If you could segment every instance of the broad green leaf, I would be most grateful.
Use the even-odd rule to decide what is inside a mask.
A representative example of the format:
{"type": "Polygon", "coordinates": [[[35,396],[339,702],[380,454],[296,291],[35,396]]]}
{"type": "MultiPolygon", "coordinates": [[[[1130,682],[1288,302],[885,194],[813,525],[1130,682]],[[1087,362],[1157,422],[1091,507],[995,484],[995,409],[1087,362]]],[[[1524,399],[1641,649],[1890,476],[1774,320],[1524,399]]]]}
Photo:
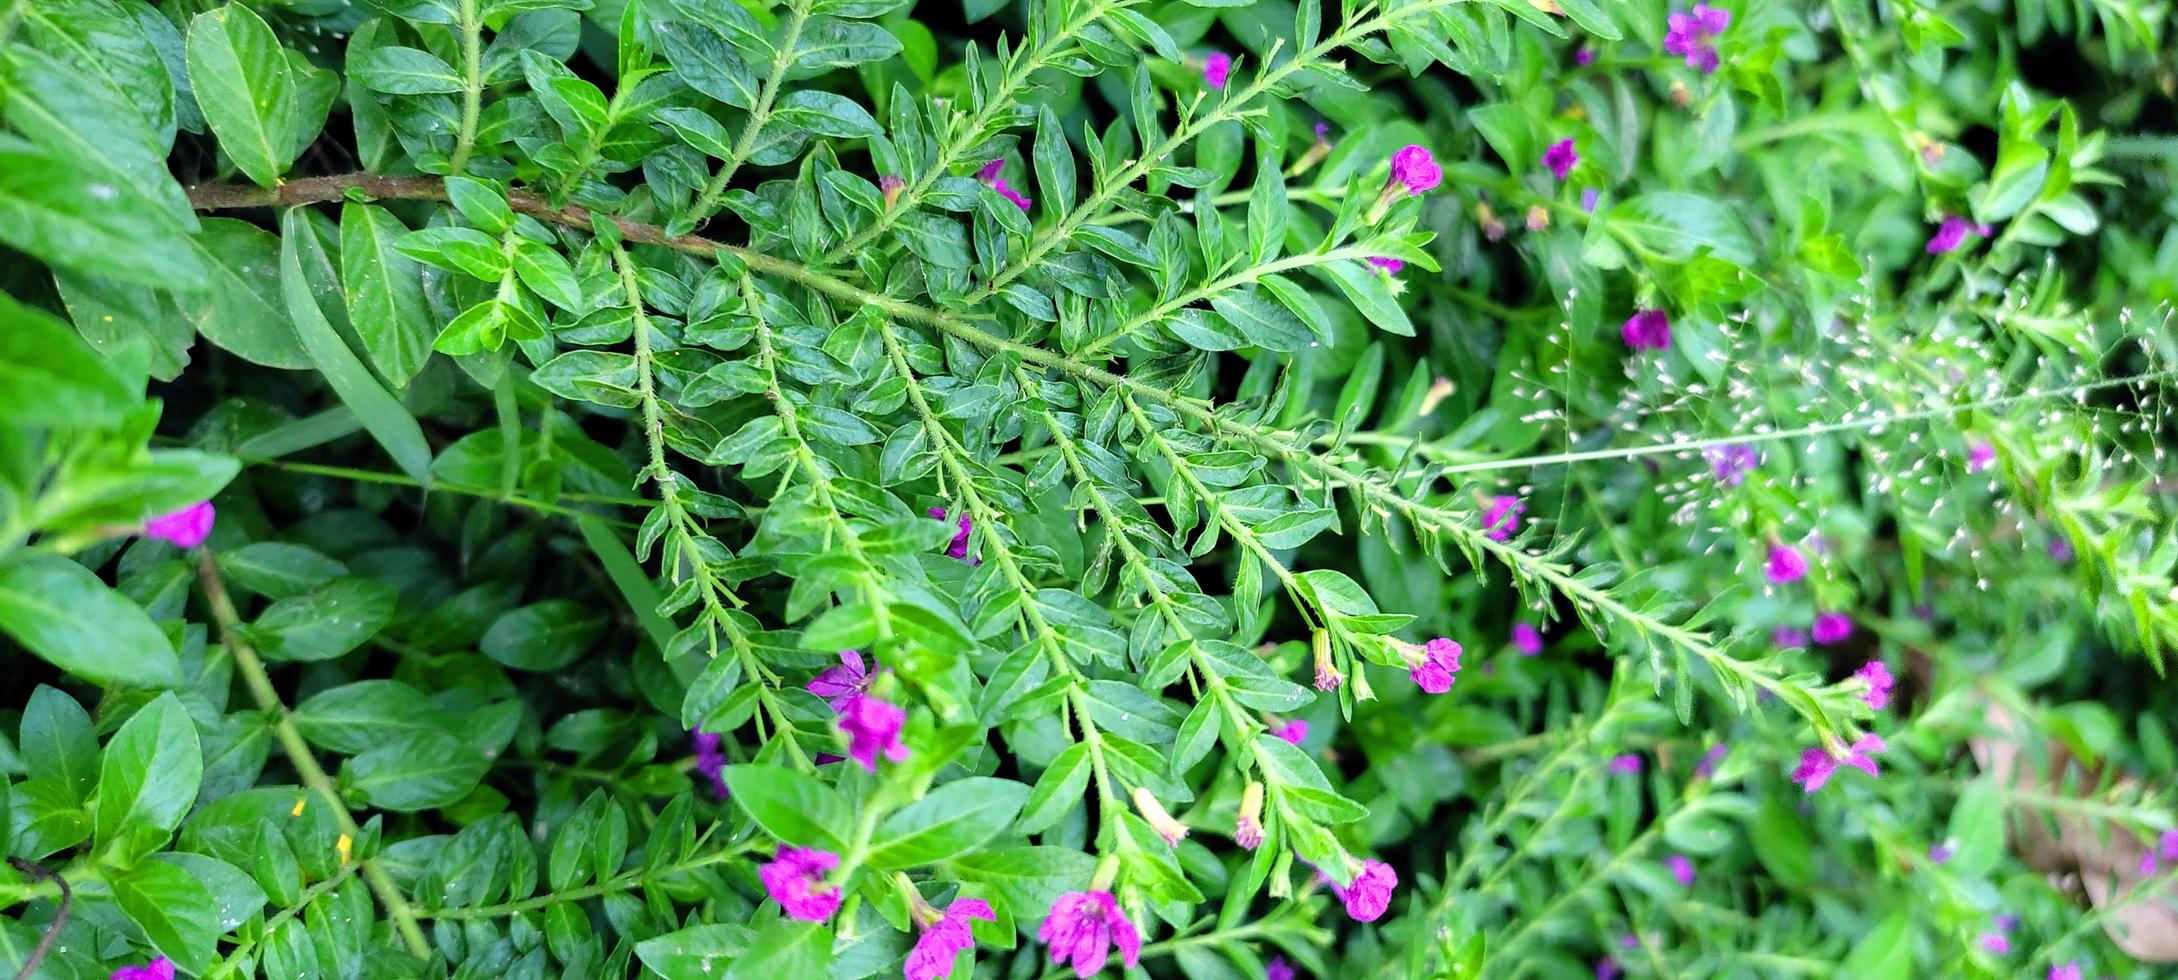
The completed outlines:
{"type": "Polygon", "coordinates": [[[372,637],[393,618],[396,595],[392,586],[374,579],[343,576],[305,594],[278,600],[267,607],[245,631],[269,658],[304,661],[326,660],[346,654],[372,637]]]}
{"type": "Polygon", "coordinates": [[[554,599],[513,610],[495,621],[480,642],[480,649],[494,660],[513,668],[535,671],[549,671],[561,669],[576,661],[604,632],[607,625],[605,618],[583,604],[569,599],[554,599]]]}
{"type": "Polygon", "coordinates": [[[422,266],[393,248],[393,243],[409,232],[399,219],[381,207],[351,201],[343,204],[340,224],[342,277],[349,317],[366,352],[382,377],[397,387],[405,386],[421,368],[430,354],[433,327],[422,284],[422,266]]]}
{"type": "Polygon", "coordinates": [[[196,15],[190,22],[186,50],[189,79],[199,105],[225,153],[245,175],[260,186],[273,187],[294,157],[303,110],[301,97],[284,48],[267,24],[251,9],[237,2],[196,15]]]}
{"type": "Polygon", "coordinates": [[[451,733],[452,721],[448,714],[411,686],[397,680],[373,679],[342,685],[319,692],[298,704],[292,713],[295,725],[306,740],[327,750],[344,755],[355,755],[418,733],[451,733]]]}
{"type": "Polygon", "coordinates": [[[185,287],[204,276],[204,266],[179,244],[184,240],[179,232],[146,219],[150,211],[115,179],[90,178],[79,162],[0,132],[0,241],[37,257],[81,271],[110,275],[139,282],[185,287]]]}
{"type": "Polygon", "coordinates": [[[196,799],[202,774],[202,760],[196,728],[176,695],[167,692],[137,712],[111,737],[102,754],[94,820],[95,839],[104,847],[146,828],[165,834],[173,832],[196,799]]]}
{"type": "Polygon", "coordinates": [[[0,417],[17,426],[97,426],[114,424],[140,400],[106,360],[88,347],[77,334],[50,316],[0,294],[0,417]]]}
{"type": "Polygon", "coordinates": [[[873,836],[869,861],[875,867],[890,869],[933,864],[973,850],[1005,830],[1022,808],[1030,789],[1019,782],[985,777],[969,777],[942,785],[882,822],[873,836]]]}
{"type": "Polygon", "coordinates": [[[282,282],[287,308],[299,338],[316,367],[362,425],[409,476],[423,486],[430,486],[432,453],[414,416],[386,391],[326,319],[304,275],[297,253],[299,236],[312,234],[297,209],[283,215],[281,257],[282,282]]]}
{"type": "Polygon", "coordinates": [[[733,801],[771,835],[788,844],[837,852],[846,850],[846,833],[850,825],[850,809],[847,802],[838,792],[807,774],[773,765],[747,764],[725,767],[724,774],[733,801]]]}
{"type": "Polygon", "coordinates": [[[415,95],[462,92],[463,82],[459,74],[441,58],[428,52],[408,47],[386,46],[370,49],[349,63],[350,76],[360,85],[373,91],[396,95],[415,95]]]}
{"type": "Polygon", "coordinates": [[[148,861],[107,879],[116,905],[141,928],[153,947],[182,970],[198,975],[210,966],[220,934],[220,908],[206,885],[181,866],[161,861],[148,861]]]}
{"type": "Polygon", "coordinates": [[[370,749],[349,759],[341,771],[341,783],[373,807],[399,812],[412,812],[450,805],[470,793],[489,770],[492,761],[481,752],[453,736],[436,731],[419,731],[370,749]]]}
{"type": "Polygon", "coordinates": [[[75,676],[98,683],[145,687],[179,687],[182,683],[181,666],[171,643],[140,607],[106,586],[95,574],[76,563],[46,552],[19,552],[6,565],[0,565],[0,629],[27,649],[75,676]]]}
{"type": "Polygon", "coordinates": [[[181,297],[182,308],[204,338],[247,361],[270,367],[299,370],[313,366],[296,335],[281,287],[280,243],[277,237],[253,225],[235,219],[207,218],[191,245],[208,271],[199,292],[181,297]]]}

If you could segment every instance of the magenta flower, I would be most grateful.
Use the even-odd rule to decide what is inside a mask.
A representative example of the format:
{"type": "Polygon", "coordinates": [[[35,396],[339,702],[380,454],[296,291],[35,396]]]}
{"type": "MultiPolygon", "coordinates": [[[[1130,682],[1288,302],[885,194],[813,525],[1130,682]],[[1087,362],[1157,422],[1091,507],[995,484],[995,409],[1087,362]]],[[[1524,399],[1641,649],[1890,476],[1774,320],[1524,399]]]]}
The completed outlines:
{"type": "Polygon", "coordinates": [[[1702,756],[1694,770],[1695,777],[1705,779],[1712,778],[1716,770],[1728,753],[1729,749],[1726,744],[1720,743],[1711,748],[1702,756]]]}
{"type": "Polygon", "coordinates": [[[1419,195],[1439,186],[1442,180],[1442,169],[1428,148],[1417,145],[1407,145],[1394,154],[1391,165],[1391,181],[1385,186],[1388,193],[1394,185],[1402,186],[1412,195],[1419,195]]]}
{"type": "Polygon", "coordinates": [[[1444,694],[1453,686],[1460,667],[1461,645],[1447,638],[1440,637],[1428,641],[1423,647],[1418,660],[1410,661],[1410,678],[1425,692],[1431,694],[1444,694]]]}
{"type": "Polygon", "coordinates": [[[1629,753],[1613,756],[1608,765],[1608,771],[1613,774],[1620,775],[1637,775],[1644,769],[1644,762],[1641,756],[1629,753]]]}
{"type": "Polygon", "coordinates": [[[143,965],[122,967],[111,974],[109,980],[175,980],[175,966],[167,957],[159,956],[143,965]]]}
{"type": "Polygon", "coordinates": [[[1206,56],[1203,63],[1203,76],[1206,84],[1212,89],[1221,90],[1225,88],[1231,72],[1233,61],[1228,54],[1221,52],[1213,52],[1206,56]]]}
{"type": "MultiPolygon", "coordinates": [[[[956,535],[951,539],[946,553],[950,557],[962,560],[969,560],[968,545],[973,529],[973,522],[970,515],[964,512],[958,518],[956,535]]],[[[941,507],[932,507],[925,512],[930,516],[940,520],[946,519],[948,511],[941,507]]],[[[980,558],[974,558],[971,563],[978,565],[982,563],[980,558]]]]}
{"type": "Polygon", "coordinates": [[[839,664],[820,673],[806,684],[806,689],[828,703],[836,713],[844,710],[845,703],[866,693],[876,677],[868,668],[862,655],[856,650],[841,651],[839,664]]]}
{"type": "Polygon", "coordinates": [[[1382,270],[1388,275],[1395,275],[1402,271],[1405,264],[1403,260],[1390,257],[1369,257],[1366,261],[1371,265],[1382,270]]]}
{"type": "Polygon", "coordinates": [[[1306,720],[1294,719],[1288,721],[1275,732],[1276,737],[1284,740],[1297,747],[1307,738],[1309,731],[1309,725],[1306,720]]]}
{"type": "Polygon", "coordinates": [[[1780,626],[1772,630],[1772,640],[1774,645],[1784,649],[1802,648],[1808,646],[1809,638],[1806,631],[1787,626],[1780,626]]]}
{"type": "Polygon", "coordinates": [[[1881,737],[1871,733],[1863,736],[1852,745],[1842,760],[1820,747],[1805,750],[1791,778],[1802,785],[1805,793],[1812,794],[1828,782],[1841,764],[1859,768],[1873,776],[1881,775],[1871,753],[1883,751],[1886,747],[1881,737]]]}
{"type": "Polygon", "coordinates": [[[890,761],[901,762],[908,758],[908,751],[899,737],[907,716],[904,709],[872,696],[865,695],[849,699],[838,709],[838,725],[850,738],[849,756],[871,772],[876,772],[876,758],[881,754],[890,761]]]}
{"type": "Polygon", "coordinates": [[[2144,851],[2138,870],[2139,876],[2146,877],[2157,873],[2158,851],[2163,860],[2178,860],[2178,830],[2168,830],[2161,833],[2156,846],[2144,851]]]}
{"type": "Polygon", "coordinates": [[[1764,572],[1765,576],[1771,583],[1781,585],[1797,581],[1805,577],[1809,567],[1806,560],[1794,546],[1777,543],[1769,547],[1764,572]]]}
{"type": "Polygon", "coordinates": [[[2082,966],[2076,961],[2071,961],[2061,965],[2053,964],[2048,971],[2047,980],[2083,980],[2082,966]]]}
{"type": "Polygon", "coordinates": [[[1618,980],[1622,973],[1622,968],[1615,959],[1607,955],[1597,961],[1594,970],[1596,980],[1618,980]]]}
{"type": "Polygon", "coordinates": [[[1134,925],[1121,911],[1113,895],[1104,891],[1069,892],[1057,899],[1039,932],[1039,938],[1050,947],[1053,964],[1061,966],[1071,962],[1077,978],[1087,978],[1100,972],[1107,962],[1110,946],[1116,944],[1126,967],[1138,966],[1141,938],[1134,925]]]}
{"type": "Polygon", "coordinates": [[[1932,844],[1929,850],[1928,855],[1931,862],[1940,865],[1948,862],[1956,853],[1956,848],[1949,841],[1932,844]]]}
{"type": "Polygon", "coordinates": [[[1996,452],[1992,444],[1986,441],[1980,441],[1969,445],[1967,468],[1969,473],[1980,473],[1990,468],[1995,462],[1996,452]]]}
{"type": "Polygon", "coordinates": [[[838,855],[820,850],[787,846],[780,848],[774,859],[759,867],[759,877],[768,894],[793,919],[812,922],[823,922],[836,912],[842,900],[842,893],[837,886],[818,890],[825,885],[824,876],[838,865],[838,855]]]}
{"type": "Polygon", "coordinates": [[[1595,52],[1590,48],[1584,46],[1577,49],[1575,53],[1575,60],[1577,65],[1585,67],[1591,65],[1594,61],[1596,57],[1595,52]]]}
{"type": "Polygon", "coordinates": [[[904,969],[906,980],[940,980],[951,975],[959,952],[974,948],[971,919],[995,921],[995,912],[985,900],[973,898],[961,898],[954,901],[938,920],[924,929],[906,958],[904,969]]]}
{"type": "Polygon", "coordinates": [[[1953,215],[1945,218],[1924,248],[1927,254],[1942,254],[1956,250],[1962,245],[1969,234],[1977,235],[1984,238],[1990,237],[1993,231],[1990,225],[1973,223],[1964,218],[1953,215]]]}
{"type": "Polygon", "coordinates": [[[1552,144],[1547,148],[1541,159],[1542,164],[1559,180],[1565,180],[1572,169],[1578,163],[1579,157],[1573,139],[1568,138],[1552,144]]]}
{"type": "Polygon", "coordinates": [[[1714,478],[1722,485],[1735,487],[1742,485],[1748,472],[1760,464],[1761,458],[1759,451],[1747,444],[1735,444],[1708,447],[1703,452],[1704,459],[1710,464],[1714,478]]]}
{"type": "Polygon", "coordinates": [[[722,771],[727,762],[722,750],[720,735],[699,730],[691,731],[696,757],[696,768],[699,774],[707,777],[717,798],[724,799],[729,796],[729,790],[723,778],[722,771]]]}
{"type": "Polygon", "coordinates": [[[1516,496],[1500,495],[1491,498],[1483,519],[1483,527],[1490,539],[1501,542],[1508,540],[1519,530],[1520,518],[1525,509],[1524,502],[1516,496]]]}
{"type": "Polygon", "coordinates": [[[1012,202],[1025,212],[1031,210],[1032,200],[1011,188],[1000,173],[1003,167],[1003,160],[992,160],[978,170],[975,176],[1001,196],[1012,202]]]}
{"type": "Polygon", "coordinates": [[[1812,637],[1817,645],[1827,645],[1843,641],[1851,635],[1853,628],[1852,618],[1847,613],[1832,611],[1825,611],[1817,614],[1812,625],[1812,637]]]}
{"type": "Polygon", "coordinates": [[[1600,198],[1600,193],[1598,189],[1592,187],[1583,189],[1580,198],[1580,205],[1583,212],[1592,214],[1598,205],[1600,198]]]}
{"type": "Polygon", "coordinates": [[[1667,314],[1658,308],[1638,312],[1622,323],[1621,334],[1623,342],[1632,350],[1663,350],[1670,346],[1670,322],[1667,314]]]}
{"type": "Polygon", "coordinates": [[[1681,854],[1674,854],[1669,857],[1666,863],[1670,873],[1682,888],[1691,887],[1695,879],[1695,870],[1689,858],[1681,854]]]}
{"type": "Polygon", "coordinates": [[[1281,956],[1276,956],[1267,963],[1265,969],[1265,980],[1295,980],[1296,976],[1294,968],[1281,956]]]}
{"type": "Polygon", "coordinates": [[[1361,867],[1350,884],[1343,886],[1331,881],[1328,885],[1345,906],[1346,911],[1354,921],[1366,923],[1374,921],[1386,911],[1398,880],[1396,873],[1388,864],[1372,859],[1363,860],[1361,867]]]}
{"type": "Polygon", "coordinates": [[[1994,954],[2005,955],[2011,953],[2011,945],[2009,937],[2000,932],[1991,931],[1982,934],[1979,941],[1983,948],[1994,954]]]}
{"type": "Polygon", "coordinates": [[[172,512],[153,517],[145,522],[143,536],[165,541],[183,549],[192,549],[202,544],[212,530],[216,515],[214,505],[206,499],[172,512]]]}
{"type": "Polygon", "coordinates": [[[1867,684],[1867,690],[1860,694],[1865,703],[1874,710],[1883,710],[1889,704],[1894,683],[1894,679],[1886,664],[1879,660],[1872,660],[1857,670],[1853,676],[1867,684]]]}
{"type": "Polygon", "coordinates": [[[1731,12],[1698,2],[1689,13],[1672,12],[1667,16],[1667,30],[1662,46],[1667,53],[1683,56],[1688,67],[1697,69],[1706,74],[1714,73],[1720,66],[1720,59],[1714,48],[1714,41],[1731,23],[1731,12]]]}
{"type": "Polygon", "coordinates": [[[1520,622],[1513,625],[1511,632],[1512,644],[1519,653],[1525,656],[1534,656],[1540,654],[1545,642],[1536,627],[1528,623],[1520,622]]]}

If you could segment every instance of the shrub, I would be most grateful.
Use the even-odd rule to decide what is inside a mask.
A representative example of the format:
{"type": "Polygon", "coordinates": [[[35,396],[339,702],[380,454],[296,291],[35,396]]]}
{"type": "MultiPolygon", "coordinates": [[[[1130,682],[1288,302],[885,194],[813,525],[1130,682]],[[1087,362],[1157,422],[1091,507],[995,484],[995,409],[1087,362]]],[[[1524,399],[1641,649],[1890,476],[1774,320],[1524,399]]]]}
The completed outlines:
{"type": "Polygon", "coordinates": [[[1093,976],[2073,976],[2177,957],[2154,917],[2178,854],[2162,783],[2174,765],[2162,657],[2178,636],[2166,477],[2170,149],[2147,131],[2171,113],[2161,7],[2117,3],[1693,5],[1553,0],[1262,2],[783,0],[14,1],[0,25],[0,630],[23,652],[0,738],[3,960],[28,975],[142,977],[1093,976]]]}

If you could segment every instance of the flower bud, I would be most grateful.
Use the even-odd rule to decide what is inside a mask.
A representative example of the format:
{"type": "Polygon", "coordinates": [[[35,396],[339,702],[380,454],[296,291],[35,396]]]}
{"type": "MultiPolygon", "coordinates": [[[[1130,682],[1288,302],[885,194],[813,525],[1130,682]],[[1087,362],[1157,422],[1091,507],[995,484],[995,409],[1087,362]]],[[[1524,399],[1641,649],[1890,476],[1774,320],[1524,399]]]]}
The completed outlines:
{"type": "Polygon", "coordinates": [[[1684,82],[1675,80],[1671,85],[1669,92],[1670,99],[1675,106],[1682,109],[1688,108],[1693,100],[1691,91],[1684,82]]]}
{"type": "Polygon", "coordinates": [[[880,177],[879,185],[883,196],[885,207],[889,209],[895,206],[905,186],[905,182],[900,176],[892,174],[885,174],[880,177]]]}
{"type": "Polygon", "coordinates": [[[1176,844],[1188,835],[1190,829],[1172,817],[1146,787],[1137,787],[1132,794],[1133,802],[1143,818],[1169,844],[1176,844]]]}
{"type": "Polygon", "coordinates": [[[1476,220],[1487,240],[1494,242],[1502,239],[1505,233],[1505,225],[1497,219],[1493,211],[1486,202],[1478,202],[1475,211],[1476,220]]]}
{"type": "Polygon", "coordinates": [[[1234,834],[1234,841],[1244,849],[1252,851],[1262,844],[1264,835],[1260,820],[1264,794],[1264,785],[1259,781],[1251,781],[1245,788],[1236,823],[1234,834]]]}
{"type": "Polygon", "coordinates": [[[1330,691],[1338,689],[1345,681],[1344,674],[1338,670],[1332,658],[1329,632],[1319,629],[1314,632],[1312,639],[1315,669],[1315,687],[1321,691],[1330,691]]]}
{"type": "Polygon", "coordinates": [[[1526,213],[1526,226],[1530,232],[1538,232],[1546,230],[1550,225],[1550,218],[1548,209],[1538,204],[1530,207],[1526,213]]]}
{"type": "Polygon", "coordinates": [[[1428,416],[1450,395],[1455,391],[1455,384],[1449,379],[1441,376],[1436,378],[1427,391],[1418,411],[1419,416],[1428,416]]]}

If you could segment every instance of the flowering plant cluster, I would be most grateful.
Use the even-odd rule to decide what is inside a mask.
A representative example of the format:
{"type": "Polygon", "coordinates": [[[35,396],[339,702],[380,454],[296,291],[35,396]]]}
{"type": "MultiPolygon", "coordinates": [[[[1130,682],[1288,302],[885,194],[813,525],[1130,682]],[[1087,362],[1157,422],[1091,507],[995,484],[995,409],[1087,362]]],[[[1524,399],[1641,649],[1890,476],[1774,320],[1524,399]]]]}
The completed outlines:
{"type": "Polygon", "coordinates": [[[0,967],[22,977],[708,978],[2133,976],[2178,959],[2167,652],[2178,640],[2169,463],[2174,225],[2152,192],[2171,180],[2170,95],[2128,81],[2173,70],[2153,11],[2121,4],[1601,3],[1590,0],[179,0],[0,0],[0,649],[17,668],[0,703],[0,967]]]}

